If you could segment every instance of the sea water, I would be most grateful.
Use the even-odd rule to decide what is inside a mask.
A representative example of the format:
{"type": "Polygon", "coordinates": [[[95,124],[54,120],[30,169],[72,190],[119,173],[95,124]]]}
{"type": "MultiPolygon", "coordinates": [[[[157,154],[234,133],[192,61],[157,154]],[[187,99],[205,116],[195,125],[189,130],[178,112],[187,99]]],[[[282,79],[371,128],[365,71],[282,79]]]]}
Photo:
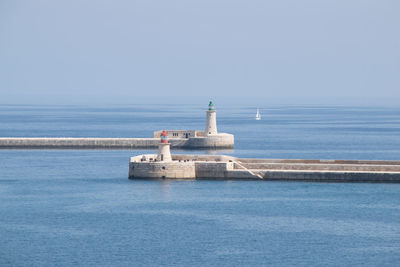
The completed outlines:
{"type": "MultiPolygon", "coordinates": [[[[398,266],[400,262],[400,184],[267,182],[263,181],[161,181],[127,180],[129,157],[153,151],[127,150],[0,150],[0,266],[148,266],[167,265],[190,266],[314,266],[398,266]]],[[[224,151],[172,151],[178,153],[226,154],[241,157],[331,159],[400,160],[400,108],[271,106],[261,107],[262,121],[254,120],[256,108],[249,106],[217,107],[218,131],[235,134],[235,149],[224,151]]],[[[202,105],[143,105],[125,106],[0,106],[0,136],[53,137],[151,137],[154,130],[171,129],[203,129],[205,125],[205,113],[202,105]]]]}

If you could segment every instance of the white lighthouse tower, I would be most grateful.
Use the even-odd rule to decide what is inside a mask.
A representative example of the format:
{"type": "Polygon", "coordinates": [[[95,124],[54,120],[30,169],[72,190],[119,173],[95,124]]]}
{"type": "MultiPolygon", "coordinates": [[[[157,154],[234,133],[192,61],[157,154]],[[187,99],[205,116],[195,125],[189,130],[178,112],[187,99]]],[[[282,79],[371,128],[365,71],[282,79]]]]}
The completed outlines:
{"type": "Polygon", "coordinates": [[[170,150],[170,144],[168,141],[168,135],[166,131],[164,130],[161,134],[161,141],[159,144],[158,148],[157,161],[170,162],[172,161],[170,150]]]}
{"type": "Polygon", "coordinates": [[[205,136],[214,135],[218,134],[217,130],[216,121],[216,111],[213,103],[210,100],[208,109],[206,112],[206,121],[205,136]]]}

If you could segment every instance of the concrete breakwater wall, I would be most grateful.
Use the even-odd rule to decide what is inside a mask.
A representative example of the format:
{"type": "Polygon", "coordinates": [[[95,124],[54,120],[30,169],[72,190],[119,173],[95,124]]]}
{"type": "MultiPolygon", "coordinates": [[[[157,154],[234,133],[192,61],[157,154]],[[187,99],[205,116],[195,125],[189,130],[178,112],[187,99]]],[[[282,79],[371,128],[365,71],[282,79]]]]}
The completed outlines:
{"type": "Polygon", "coordinates": [[[264,180],[277,180],[300,181],[335,182],[400,182],[400,161],[378,161],[356,160],[301,160],[279,159],[237,159],[234,163],[233,169],[226,172],[226,177],[235,179],[242,178],[242,179],[257,178],[264,180]]]}
{"type": "MultiPolygon", "coordinates": [[[[336,182],[385,182],[400,183],[400,161],[376,161],[354,160],[295,160],[273,159],[244,159],[226,156],[186,155],[172,155],[173,162],[145,162],[141,161],[141,156],[131,158],[129,173],[129,178],[134,179],[138,178],[195,179],[220,180],[265,180],[272,181],[276,180],[297,181],[336,182]]],[[[157,155],[147,155],[147,157],[154,157],[157,155]]]]}
{"type": "MultiPolygon", "coordinates": [[[[21,137],[0,137],[0,149],[153,149],[157,148],[161,138],[95,138],[91,137],[83,138],[59,137],[36,137],[31,138],[21,137]]],[[[229,149],[233,148],[233,136],[221,134],[215,137],[214,136],[199,138],[170,138],[171,147],[186,149],[229,149]]]]}
{"type": "MultiPolygon", "coordinates": [[[[157,148],[160,138],[66,138],[59,137],[61,138],[51,137],[53,138],[0,138],[0,149],[152,149],[157,148]]],[[[185,139],[177,139],[171,140],[171,146],[179,148],[185,148],[187,140],[185,139]]]]}

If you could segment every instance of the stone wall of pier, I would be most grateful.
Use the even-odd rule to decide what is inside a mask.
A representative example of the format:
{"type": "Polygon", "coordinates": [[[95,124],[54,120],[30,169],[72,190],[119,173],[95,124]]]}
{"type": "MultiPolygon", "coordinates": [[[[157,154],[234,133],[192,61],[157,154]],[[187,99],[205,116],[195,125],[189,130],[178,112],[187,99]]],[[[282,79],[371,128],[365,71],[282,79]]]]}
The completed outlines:
{"type": "MultiPolygon", "coordinates": [[[[156,149],[160,140],[159,138],[61,138],[63,137],[57,138],[53,137],[51,138],[0,138],[0,149],[58,149],[56,148],[65,149],[140,149],[156,149]]],[[[175,139],[170,141],[173,147],[185,147],[186,139],[175,139]]]]}
{"type": "MultiPolygon", "coordinates": [[[[306,181],[329,182],[385,182],[400,183],[400,161],[388,161],[326,160],[293,160],[271,159],[244,159],[227,156],[217,155],[173,155],[173,162],[152,164],[148,165],[139,162],[140,156],[131,158],[131,163],[134,162],[139,166],[143,166],[140,171],[143,178],[147,177],[156,178],[185,178],[218,180],[265,180],[306,181]],[[186,171],[187,166],[190,166],[190,174],[186,171]],[[163,165],[165,169],[158,167],[163,165]]],[[[129,178],[138,178],[135,174],[129,178]]],[[[132,165],[136,171],[136,165],[132,165]]]]}

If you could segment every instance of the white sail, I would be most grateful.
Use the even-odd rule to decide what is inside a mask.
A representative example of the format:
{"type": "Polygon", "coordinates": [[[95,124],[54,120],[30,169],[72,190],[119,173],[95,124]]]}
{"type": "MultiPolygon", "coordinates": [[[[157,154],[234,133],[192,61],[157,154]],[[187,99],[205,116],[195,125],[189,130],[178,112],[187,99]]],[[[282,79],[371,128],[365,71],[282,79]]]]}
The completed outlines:
{"type": "Polygon", "coordinates": [[[261,115],[259,111],[259,109],[257,109],[257,111],[255,119],[257,120],[261,120],[261,115]]]}

